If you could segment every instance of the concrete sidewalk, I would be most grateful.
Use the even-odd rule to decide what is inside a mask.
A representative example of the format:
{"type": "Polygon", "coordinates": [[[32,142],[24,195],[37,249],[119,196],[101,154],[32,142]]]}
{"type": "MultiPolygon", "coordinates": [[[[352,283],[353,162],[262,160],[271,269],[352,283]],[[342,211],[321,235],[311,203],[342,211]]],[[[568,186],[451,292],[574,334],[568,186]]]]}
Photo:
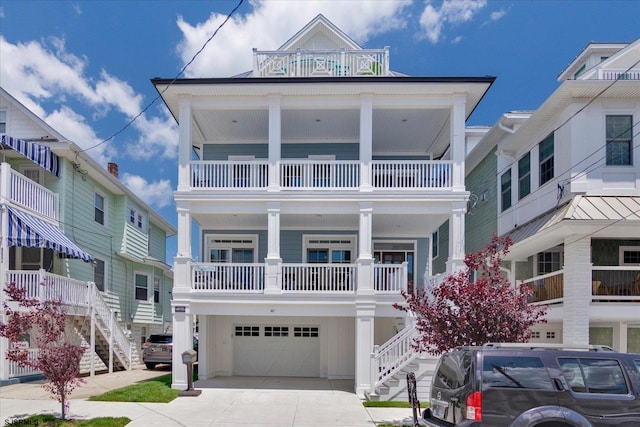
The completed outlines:
{"type": "MultiPolygon", "coordinates": [[[[90,402],[85,398],[164,374],[170,371],[152,371],[140,369],[85,378],[88,382],[73,392],[68,418],[127,417],[133,421],[127,426],[226,426],[310,426],[334,426],[371,427],[381,423],[412,425],[411,409],[399,408],[365,408],[360,400],[353,392],[353,380],[331,380],[315,378],[247,377],[221,377],[195,382],[195,388],[203,391],[199,397],[180,397],[168,403],[90,402]]],[[[0,387],[0,419],[6,424],[29,415],[38,413],[60,415],[60,404],[50,398],[39,382],[0,387]]]]}

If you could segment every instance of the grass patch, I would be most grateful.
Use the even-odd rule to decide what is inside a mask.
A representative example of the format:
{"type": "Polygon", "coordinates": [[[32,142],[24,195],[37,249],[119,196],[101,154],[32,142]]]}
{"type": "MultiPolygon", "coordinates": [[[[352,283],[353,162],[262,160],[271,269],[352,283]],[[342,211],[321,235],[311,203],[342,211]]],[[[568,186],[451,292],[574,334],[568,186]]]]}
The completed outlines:
{"type": "Polygon", "coordinates": [[[94,401],[107,401],[130,402],[144,402],[167,403],[175,399],[178,395],[180,390],[171,389],[171,374],[167,374],[162,376],[118,389],[113,390],[98,396],[92,396],[87,400],[94,401]]]}
{"type": "Polygon", "coordinates": [[[407,402],[403,401],[366,401],[362,403],[366,407],[381,407],[402,408],[411,408],[411,404],[407,402]]]}
{"type": "Polygon", "coordinates": [[[110,417],[103,417],[85,420],[64,420],[57,418],[52,415],[33,415],[29,417],[21,419],[12,419],[8,420],[10,425],[40,426],[45,427],[122,427],[132,421],[129,418],[123,417],[116,418],[110,417]]]}

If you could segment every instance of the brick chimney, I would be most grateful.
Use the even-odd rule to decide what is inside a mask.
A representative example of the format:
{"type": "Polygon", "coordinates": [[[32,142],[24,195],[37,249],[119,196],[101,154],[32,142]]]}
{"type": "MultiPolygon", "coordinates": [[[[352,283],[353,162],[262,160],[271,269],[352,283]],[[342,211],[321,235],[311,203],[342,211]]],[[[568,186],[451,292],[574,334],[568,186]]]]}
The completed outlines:
{"type": "Polygon", "coordinates": [[[107,166],[107,169],[110,174],[117,178],[118,178],[118,164],[113,162],[109,162],[107,166]]]}

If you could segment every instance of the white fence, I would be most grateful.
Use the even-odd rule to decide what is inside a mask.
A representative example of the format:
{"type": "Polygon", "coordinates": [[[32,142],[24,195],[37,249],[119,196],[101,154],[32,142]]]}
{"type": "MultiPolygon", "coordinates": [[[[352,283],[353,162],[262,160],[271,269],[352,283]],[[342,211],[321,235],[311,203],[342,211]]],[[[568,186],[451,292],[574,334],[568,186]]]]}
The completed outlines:
{"type": "Polygon", "coordinates": [[[227,291],[260,292],[264,291],[265,266],[262,264],[238,263],[194,263],[192,270],[192,289],[195,291],[227,291]]]}
{"type": "Polygon", "coordinates": [[[355,291],[356,264],[282,264],[282,290],[285,292],[351,292],[355,291]]]}
{"type": "MultiPolygon", "coordinates": [[[[10,200],[15,203],[53,220],[58,220],[59,201],[58,194],[51,191],[16,171],[9,169],[11,175],[10,180],[10,200]]],[[[3,175],[2,180],[7,179],[3,175]]]]}

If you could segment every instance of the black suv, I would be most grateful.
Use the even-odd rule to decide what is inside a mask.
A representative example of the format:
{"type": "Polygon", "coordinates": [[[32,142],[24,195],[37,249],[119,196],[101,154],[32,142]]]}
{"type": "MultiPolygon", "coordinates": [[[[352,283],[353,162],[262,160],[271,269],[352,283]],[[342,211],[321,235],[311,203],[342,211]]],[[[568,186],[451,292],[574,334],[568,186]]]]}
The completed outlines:
{"type": "Polygon", "coordinates": [[[453,426],[476,427],[482,426],[541,427],[596,427],[601,426],[640,427],[640,354],[617,353],[606,347],[592,347],[579,350],[548,346],[489,344],[481,347],[460,347],[441,356],[432,380],[430,406],[423,414],[423,420],[427,426],[449,427],[453,426]]]}

